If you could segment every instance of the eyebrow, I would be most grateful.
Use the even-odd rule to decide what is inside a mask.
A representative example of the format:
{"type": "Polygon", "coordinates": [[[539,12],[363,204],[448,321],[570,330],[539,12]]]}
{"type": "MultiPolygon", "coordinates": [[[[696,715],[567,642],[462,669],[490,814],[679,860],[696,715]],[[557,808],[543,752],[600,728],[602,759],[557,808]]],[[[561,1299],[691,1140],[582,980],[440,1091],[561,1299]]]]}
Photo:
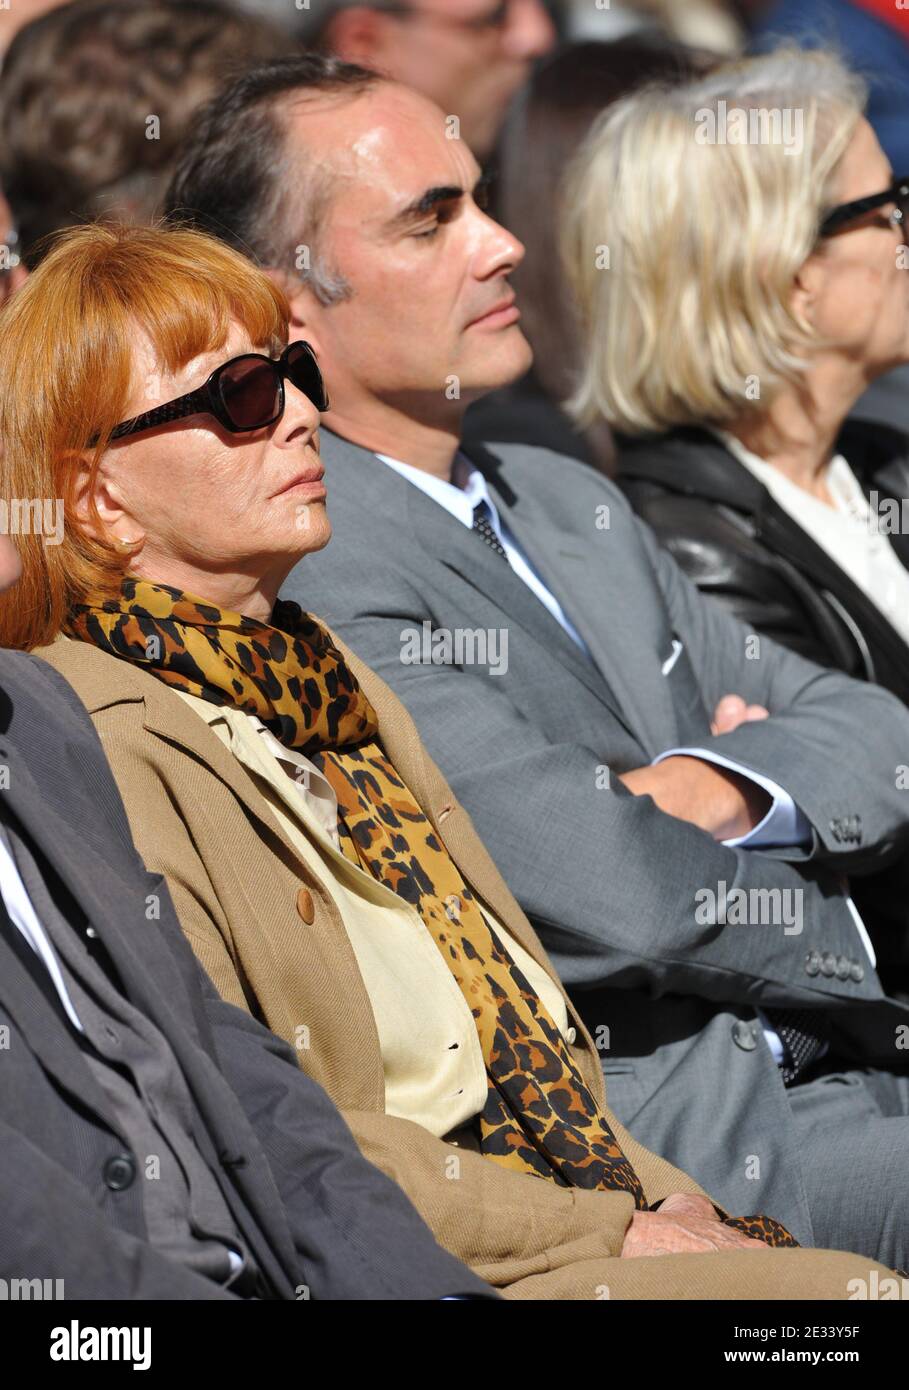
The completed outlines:
{"type": "MultiPolygon", "coordinates": [[[[464,199],[465,189],[456,185],[441,185],[430,188],[390,219],[387,225],[390,230],[396,230],[429,213],[439,204],[464,199]]],[[[490,179],[488,175],[482,174],[470,190],[470,194],[474,196],[489,185],[490,179]]]]}

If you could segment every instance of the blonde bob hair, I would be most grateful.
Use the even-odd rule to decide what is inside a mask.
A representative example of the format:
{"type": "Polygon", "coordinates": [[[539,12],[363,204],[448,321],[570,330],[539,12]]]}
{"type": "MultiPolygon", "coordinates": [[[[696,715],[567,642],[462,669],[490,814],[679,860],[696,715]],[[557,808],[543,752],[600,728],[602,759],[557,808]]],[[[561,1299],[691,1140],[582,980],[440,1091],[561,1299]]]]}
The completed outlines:
{"type": "Polygon", "coordinates": [[[566,267],[580,305],[586,338],[582,379],[567,408],[585,428],[601,416],[626,433],[661,432],[681,425],[727,423],[748,410],[760,410],[784,380],[795,380],[805,365],[805,352],[818,340],[790,306],[796,273],[816,245],[822,212],[835,201],[831,185],[865,107],[866,85],[830,53],[786,47],[766,56],[725,64],[706,77],[675,86],[651,85],[607,109],[592,129],[567,176],[562,229],[566,267]]]}
{"type": "Polygon", "coordinates": [[[63,503],[64,528],[60,544],[47,544],[38,526],[14,537],[22,563],[22,578],[0,601],[0,645],[28,650],[51,641],[64,629],[70,608],[90,593],[114,597],[132,556],[89,533],[75,513],[75,492],[79,472],[87,467],[92,484],[113,429],[128,413],[128,403],[143,383],[137,381],[134,348],[139,332],[152,342],[160,367],[174,374],[198,355],[222,349],[235,321],[245,329],[253,345],[276,355],[286,343],[289,312],[285,297],[260,270],[234,250],[199,232],[169,228],[87,224],[67,230],[0,314],[0,499],[19,508],[63,503]]]}

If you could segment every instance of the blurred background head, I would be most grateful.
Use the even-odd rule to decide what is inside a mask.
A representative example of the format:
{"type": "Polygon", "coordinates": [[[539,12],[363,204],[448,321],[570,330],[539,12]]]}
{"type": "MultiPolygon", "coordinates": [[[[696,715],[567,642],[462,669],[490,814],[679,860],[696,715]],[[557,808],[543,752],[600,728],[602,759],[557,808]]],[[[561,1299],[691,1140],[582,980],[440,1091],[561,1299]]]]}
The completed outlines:
{"type": "Polygon", "coordinates": [[[19,254],[18,245],[18,236],[13,226],[10,207],[0,193],[0,308],[24,280],[26,273],[19,254]]]}
{"type": "Polygon", "coordinates": [[[528,76],[533,62],[551,49],[556,41],[556,28],[546,0],[371,0],[313,0],[308,10],[295,10],[280,0],[240,0],[249,9],[276,15],[282,10],[286,21],[305,43],[353,63],[380,71],[422,93],[460,121],[460,134],[481,161],[489,155],[508,102],[528,76]]]}
{"type": "Polygon", "coordinates": [[[11,0],[5,8],[0,8],[0,63],[9,46],[20,29],[49,10],[57,7],[62,0],[11,0]]]}
{"type": "MultiPolygon", "coordinates": [[[[197,0],[190,6],[175,0],[77,0],[51,9],[17,32],[6,54],[0,84],[0,181],[19,239],[18,250],[28,266],[37,263],[39,239],[74,223],[105,215],[140,223],[152,217],[195,108],[238,68],[288,50],[288,37],[265,21],[210,0],[197,0]]],[[[20,0],[11,8],[20,13],[20,0]]]]}

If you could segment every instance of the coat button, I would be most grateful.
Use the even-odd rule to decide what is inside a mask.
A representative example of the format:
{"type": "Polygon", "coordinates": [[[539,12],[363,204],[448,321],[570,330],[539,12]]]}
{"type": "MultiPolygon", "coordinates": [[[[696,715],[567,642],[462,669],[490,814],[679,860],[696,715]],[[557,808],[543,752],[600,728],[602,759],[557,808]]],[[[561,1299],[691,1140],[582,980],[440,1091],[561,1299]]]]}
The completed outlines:
{"type": "Polygon", "coordinates": [[[839,980],[844,981],[850,979],[851,962],[844,956],[842,955],[837,958],[836,967],[836,976],[839,980]]]}
{"type": "Polygon", "coordinates": [[[313,898],[311,892],[306,888],[301,888],[297,895],[296,906],[298,914],[302,920],[307,925],[312,925],[315,917],[315,907],[313,898]]]}
{"type": "Polygon", "coordinates": [[[576,1042],[577,1036],[577,1030],[573,1027],[568,1027],[565,1034],[565,1038],[568,1044],[572,1045],[576,1042]]]}
{"type": "Polygon", "coordinates": [[[135,1179],[136,1173],[136,1166],[133,1157],[128,1154],[121,1154],[110,1158],[106,1162],[103,1169],[103,1176],[105,1184],[113,1191],[121,1191],[129,1187],[135,1179]]]}
{"type": "Polygon", "coordinates": [[[821,966],[821,973],[827,977],[832,977],[836,974],[837,960],[833,953],[828,952],[822,957],[821,966]]]}
{"type": "Polygon", "coordinates": [[[732,1029],[732,1036],[736,1045],[743,1050],[750,1051],[757,1047],[757,1040],[754,1029],[754,1024],[743,1020],[737,1020],[732,1029]]]}
{"type": "Polygon", "coordinates": [[[820,972],[821,964],[821,955],[816,949],[812,949],[806,957],[805,966],[806,973],[810,976],[815,976],[820,972]]]}
{"type": "Polygon", "coordinates": [[[865,977],[865,971],[863,966],[859,962],[855,962],[851,965],[850,974],[852,980],[857,983],[861,983],[865,977]]]}

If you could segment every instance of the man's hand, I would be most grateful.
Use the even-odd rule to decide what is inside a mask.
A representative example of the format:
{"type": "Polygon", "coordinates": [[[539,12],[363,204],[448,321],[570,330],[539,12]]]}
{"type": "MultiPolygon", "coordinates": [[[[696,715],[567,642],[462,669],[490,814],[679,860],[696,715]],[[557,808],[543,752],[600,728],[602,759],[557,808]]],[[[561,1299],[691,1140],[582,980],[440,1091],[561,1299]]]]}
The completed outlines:
{"type": "Polygon", "coordinates": [[[709,1253],[729,1249],[767,1250],[767,1244],[722,1224],[713,1206],[705,1196],[679,1193],[666,1198],[657,1212],[635,1212],[625,1237],[620,1257],[629,1258],[684,1253],[709,1253]]]}
{"type": "Polygon", "coordinates": [[[765,707],[758,705],[747,705],[743,698],[734,694],[727,694],[721,698],[716,707],[710,731],[716,736],[733,732],[741,723],[761,720],[769,717],[769,712],[765,707]]]}
{"type": "MultiPolygon", "coordinates": [[[[770,795],[749,779],[722,767],[685,754],[667,758],[656,766],[635,769],[621,775],[619,779],[634,795],[649,795],[660,809],[668,814],[698,826],[719,841],[743,837],[760,823],[772,804],[770,795]]],[[[768,718],[768,711],[762,706],[748,705],[739,695],[726,695],[718,702],[711,725],[714,736],[732,732],[740,723],[768,718]]]]}
{"type": "Polygon", "coordinates": [[[661,811],[696,825],[720,841],[744,836],[761,822],[772,804],[770,795],[748,779],[730,770],[687,755],[675,755],[654,766],[635,770],[621,775],[620,780],[634,795],[650,795],[661,811]]]}

